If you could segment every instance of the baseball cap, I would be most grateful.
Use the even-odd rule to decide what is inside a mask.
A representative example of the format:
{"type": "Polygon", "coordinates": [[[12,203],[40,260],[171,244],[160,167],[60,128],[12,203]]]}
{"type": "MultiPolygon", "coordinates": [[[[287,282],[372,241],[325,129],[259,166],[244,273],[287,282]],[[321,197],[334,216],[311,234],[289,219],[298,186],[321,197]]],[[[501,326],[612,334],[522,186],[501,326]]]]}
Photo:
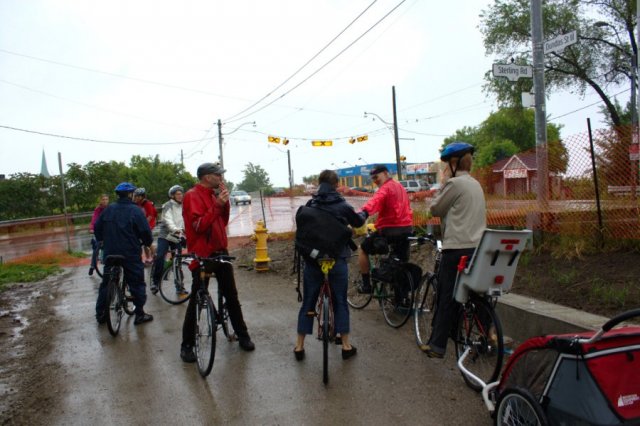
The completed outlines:
{"type": "Polygon", "coordinates": [[[389,172],[388,168],[383,164],[375,164],[370,171],[370,176],[372,176],[382,172],[389,172]]]}
{"type": "Polygon", "coordinates": [[[199,180],[202,176],[209,174],[223,174],[227,171],[218,165],[220,164],[210,163],[203,163],[198,167],[197,172],[197,176],[199,180]]]}

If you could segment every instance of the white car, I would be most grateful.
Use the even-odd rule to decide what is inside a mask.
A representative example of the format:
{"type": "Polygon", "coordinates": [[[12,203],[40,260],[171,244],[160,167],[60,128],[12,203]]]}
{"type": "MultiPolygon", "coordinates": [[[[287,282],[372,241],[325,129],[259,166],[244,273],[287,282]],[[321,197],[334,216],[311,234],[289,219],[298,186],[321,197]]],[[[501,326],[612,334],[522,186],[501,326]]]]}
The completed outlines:
{"type": "Polygon", "coordinates": [[[235,204],[236,206],[240,204],[251,204],[251,197],[247,192],[243,191],[232,191],[230,195],[230,202],[235,204]]]}

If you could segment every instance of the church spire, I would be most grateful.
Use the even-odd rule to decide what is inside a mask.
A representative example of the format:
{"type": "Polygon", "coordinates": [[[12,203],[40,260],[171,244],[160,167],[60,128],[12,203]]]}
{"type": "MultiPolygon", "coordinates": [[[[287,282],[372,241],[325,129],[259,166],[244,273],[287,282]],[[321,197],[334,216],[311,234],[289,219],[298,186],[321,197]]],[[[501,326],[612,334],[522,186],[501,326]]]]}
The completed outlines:
{"type": "Polygon", "coordinates": [[[40,174],[45,177],[50,177],[50,175],[48,171],[46,160],[44,149],[43,149],[42,153],[41,168],[40,174]]]}

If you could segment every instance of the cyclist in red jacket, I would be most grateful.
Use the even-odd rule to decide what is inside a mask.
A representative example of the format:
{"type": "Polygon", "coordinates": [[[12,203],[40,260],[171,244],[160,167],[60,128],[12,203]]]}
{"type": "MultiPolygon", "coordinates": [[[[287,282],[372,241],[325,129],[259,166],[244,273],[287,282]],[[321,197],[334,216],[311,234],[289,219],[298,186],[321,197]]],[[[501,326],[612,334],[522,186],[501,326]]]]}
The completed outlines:
{"type": "MultiPolygon", "coordinates": [[[[226,229],[230,213],[229,192],[224,185],[222,176],[225,171],[219,165],[212,163],[204,163],[196,169],[199,182],[185,194],[183,201],[183,218],[188,250],[200,257],[212,257],[223,254],[228,254],[226,229]]],[[[248,352],[254,350],[255,346],[250,337],[243,316],[238,297],[232,265],[227,263],[217,263],[214,270],[218,283],[219,288],[225,298],[231,324],[238,338],[240,347],[248,352]]],[[[183,325],[183,335],[180,354],[181,358],[184,362],[196,362],[194,350],[195,337],[196,305],[195,297],[190,297],[183,325]]],[[[191,293],[195,294],[202,284],[200,280],[199,269],[197,262],[193,262],[191,266],[193,279],[191,293]]]]}
{"type": "Polygon", "coordinates": [[[403,186],[389,175],[388,168],[384,165],[374,165],[370,172],[371,179],[379,188],[372,198],[363,206],[360,213],[366,218],[377,212],[378,216],[375,222],[376,231],[365,238],[361,245],[358,258],[362,279],[362,283],[358,290],[361,293],[371,293],[369,254],[387,254],[382,252],[390,246],[395,256],[404,261],[408,261],[410,245],[407,239],[413,232],[413,219],[408,196],[403,186]]]}
{"type": "MultiPolygon", "coordinates": [[[[134,202],[142,209],[145,216],[152,230],[155,228],[157,219],[157,211],[155,207],[153,202],[147,199],[146,192],[146,188],[137,188],[134,193],[134,202]]],[[[153,260],[153,252],[154,248],[144,247],[144,261],[145,265],[151,265],[153,260]]]]}

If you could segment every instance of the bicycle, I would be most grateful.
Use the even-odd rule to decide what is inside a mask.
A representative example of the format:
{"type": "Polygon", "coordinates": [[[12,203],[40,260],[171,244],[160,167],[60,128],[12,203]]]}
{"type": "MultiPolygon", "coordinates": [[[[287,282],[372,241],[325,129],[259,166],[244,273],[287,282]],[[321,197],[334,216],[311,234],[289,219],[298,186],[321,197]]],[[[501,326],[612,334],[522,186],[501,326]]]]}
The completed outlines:
{"type": "Polygon", "coordinates": [[[335,259],[327,257],[323,257],[317,260],[321,268],[324,277],[322,285],[319,293],[315,311],[307,312],[307,316],[316,317],[318,321],[318,338],[323,342],[323,383],[327,384],[329,379],[328,372],[328,350],[330,342],[334,340],[335,332],[334,312],[333,307],[333,301],[329,279],[329,273],[335,264],[335,259]]]}
{"type": "Polygon", "coordinates": [[[483,234],[482,238],[471,259],[464,256],[460,259],[454,292],[455,300],[461,304],[453,332],[457,364],[467,385],[476,391],[481,391],[484,383],[494,382],[500,374],[504,355],[504,339],[501,323],[495,311],[495,306],[499,297],[511,288],[519,257],[530,241],[532,232],[528,230],[518,231],[509,231],[486,229],[483,234]]]}
{"type": "MultiPolygon", "coordinates": [[[[170,255],[169,259],[165,261],[161,280],[158,285],[158,290],[162,298],[167,302],[174,305],[181,304],[189,300],[191,294],[187,289],[191,287],[192,278],[189,269],[189,262],[185,259],[192,258],[192,255],[182,255],[182,244],[177,244],[169,251],[170,255]]],[[[155,271],[155,261],[151,266],[150,279],[152,283],[155,271]]]]}
{"type": "Polygon", "coordinates": [[[229,332],[229,316],[224,298],[218,287],[218,308],[214,303],[208,290],[209,281],[213,273],[207,271],[207,266],[213,263],[226,263],[231,264],[235,257],[224,255],[220,255],[213,257],[200,257],[194,254],[188,255],[195,259],[199,265],[199,271],[201,282],[200,288],[196,293],[195,351],[197,361],[198,371],[202,377],[206,377],[211,371],[214,363],[216,344],[216,334],[218,329],[221,329],[229,342],[235,341],[236,335],[229,332]]]}
{"type": "MultiPolygon", "coordinates": [[[[371,275],[371,292],[363,293],[358,289],[362,283],[358,265],[350,265],[349,270],[349,281],[347,293],[347,302],[353,309],[363,309],[375,298],[378,302],[386,322],[391,327],[398,328],[404,325],[412,314],[414,291],[414,281],[412,275],[404,265],[408,265],[390,252],[385,255],[370,255],[371,275]]],[[[352,258],[357,258],[355,254],[352,258]]]]}
{"type": "Polygon", "coordinates": [[[415,237],[409,237],[410,240],[416,241],[419,246],[428,243],[432,246],[433,254],[433,270],[425,272],[422,276],[416,290],[416,294],[414,300],[414,330],[417,346],[422,347],[428,344],[428,340],[433,323],[433,316],[435,311],[437,300],[437,290],[439,266],[442,255],[442,244],[441,240],[437,240],[431,233],[425,236],[415,237]]]}
{"type": "Polygon", "coordinates": [[[90,277],[93,273],[95,271],[101,279],[103,276],[103,271],[104,267],[103,262],[103,257],[102,242],[98,242],[92,235],[92,242],[91,240],[92,250],[92,255],[90,263],[89,273],[90,277]]]}
{"type": "Polygon", "coordinates": [[[107,300],[108,304],[107,315],[107,324],[110,334],[115,337],[119,331],[123,315],[125,313],[130,316],[134,314],[133,298],[130,293],[124,275],[124,271],[122,265],[125,257],[120,255],[109,255],[105,260],[105,272],[107,283],[107,300]]]}

